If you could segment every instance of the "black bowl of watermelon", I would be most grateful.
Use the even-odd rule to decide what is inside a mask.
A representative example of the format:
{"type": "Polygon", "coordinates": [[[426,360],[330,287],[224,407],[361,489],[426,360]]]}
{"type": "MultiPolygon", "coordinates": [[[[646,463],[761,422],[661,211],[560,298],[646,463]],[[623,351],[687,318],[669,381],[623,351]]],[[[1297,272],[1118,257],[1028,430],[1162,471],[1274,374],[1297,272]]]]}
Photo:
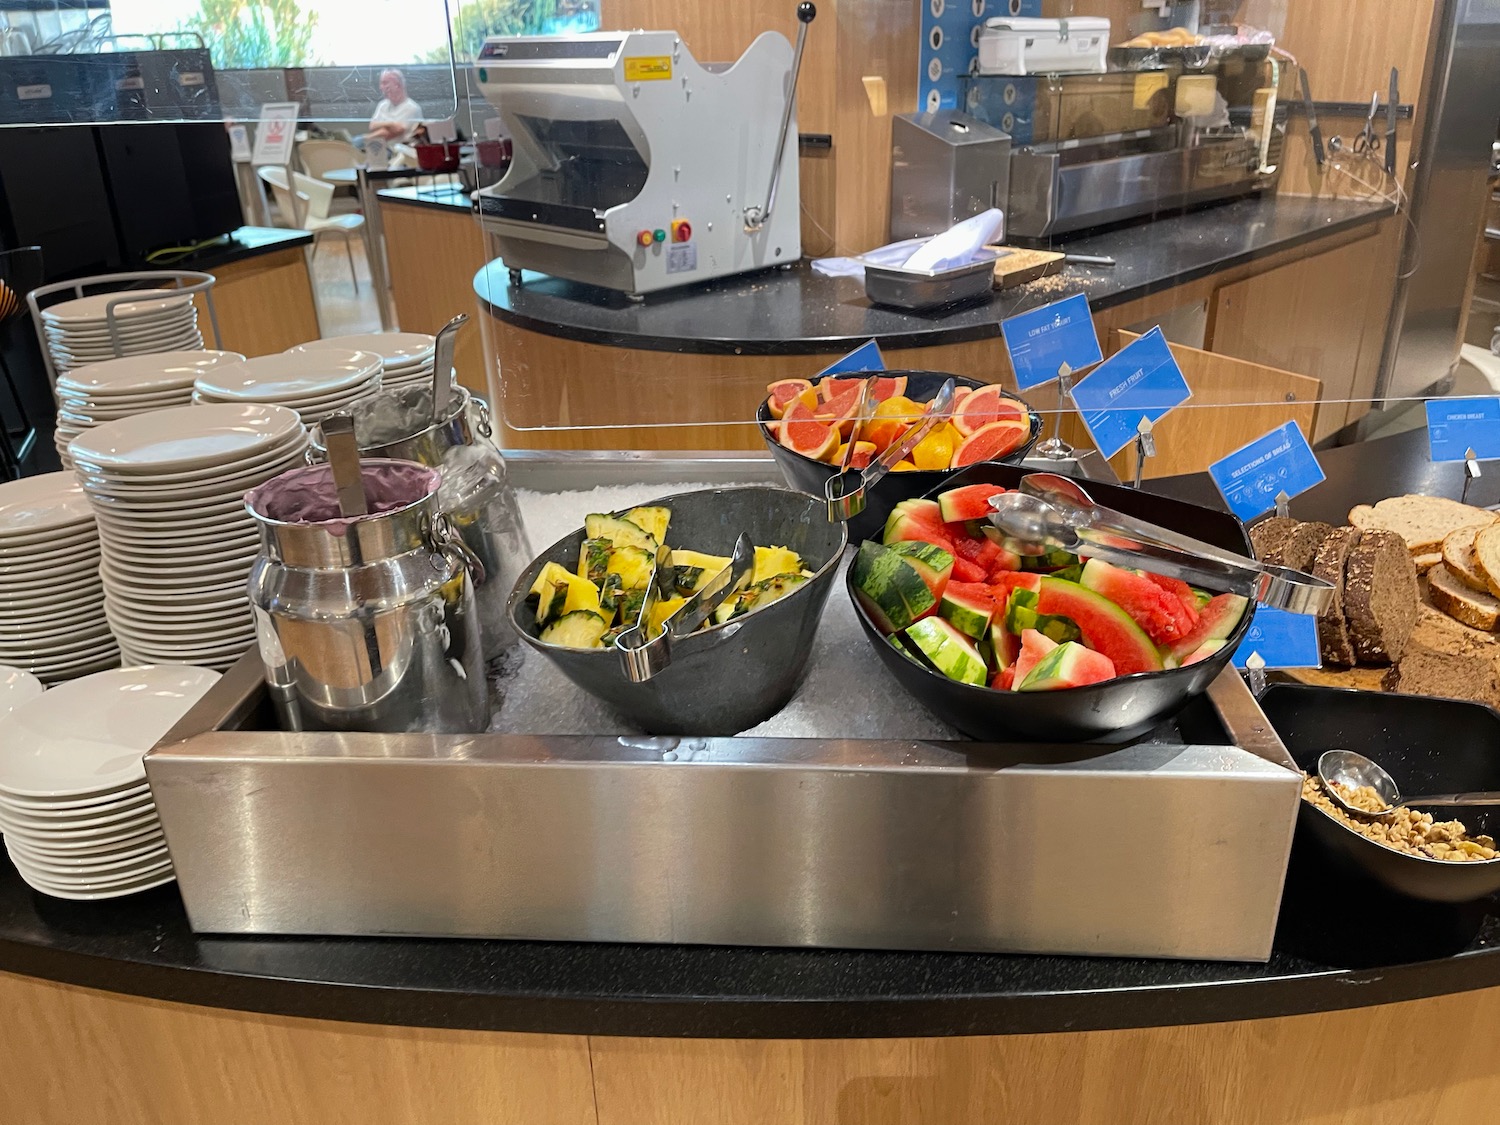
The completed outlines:
{"type": "MultiPolygon", "coordinates": [[[[1117,742],[1135,738],[1174,715],[1221,673],[1249,626],[1254,606],[1238,595],[1194,588],[1178,580],[1061,553],[1016,555],[985,531],[990,496],[1018,485],[1026,468],[983,463],[962,471],[931,496],[898,502],[878,539],[863,542],[845,577],[857,616],[884,663],[911,694],[939,718],[982,741],[1117,742]]],[[[1252,552],[1242,524],[1232,515],[1132,489],[1089,482],[1087,488],[1098,503],[1246,556],[1252,552]]]]}
{"type": "MultiPolygon", "coordinates": [[[[885,476],[866,497],[866,509],[848,522],[851,540],[878,535],[895,503],[931,492],[962,467],[983,462],[1018,463],[1027,456],[1039,435],[1043,420],[1026,403],[995,384],[936,371],[884,371],[875,382],[876,412],[855,451],[854,466],[862,468],[913,425],[947,379],[955,379],[957,403],[951,432],[930,435],[912,455],[915,460],[885,476]]],[[[836,472],[858,403],[860,376],[836,375],[814,380],[788,379],[771,384],[757,414],[762,437],[790,487],[822,499],[826,481],[836,472]]]]}

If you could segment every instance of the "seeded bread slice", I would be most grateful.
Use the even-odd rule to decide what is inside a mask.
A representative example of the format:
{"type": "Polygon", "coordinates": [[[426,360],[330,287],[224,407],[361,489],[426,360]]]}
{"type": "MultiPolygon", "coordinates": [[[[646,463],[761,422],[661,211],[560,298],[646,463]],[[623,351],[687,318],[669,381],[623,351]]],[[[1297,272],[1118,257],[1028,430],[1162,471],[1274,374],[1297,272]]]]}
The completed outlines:
{"type": "Polygon", "coordinates": [[[1318,619],[1318,632],[1322,656],[1325,664],[1350,668],[1356,662],[1352,639],[1344,616],[1343,599],[1344,579],[1347,557],[1357,545],[1361,536],[1360,529],[1353,527],[1336,528],[1323,542],[1315,554],[1311,572],[1314,576],[1330,583],[1335,589],[1330,605],[1318,619]]]}
{"type": "Polygon", "coordinates": [[[1500,623],[1500,600],[1486,592],[1476,591],[1465,583],[1444,563],[1428,573],[1429,595],[1433,605],[1458,621],[1472,628],[1493,632],[1500,623]]]}
{"type": "Polygon", "coordinates": [[[1500,703],[1500,686],[1493,667],[1487,661],[1476,659],[1473,655],[1442,652],[1415,646],[1399,663],[1388,670],[1382,681],[1383,690],[1398,693],[1464,699],[1495,706],[1500,703]]]}
{"type": "Polygon", "coordinates": [[[1271,553],[1276,551],[1298,525],[1298,521],[1286,517],[1272,516],[1253,524],[1249,529],[1249,535],[1257,560],[1269,561],[1271,553]]]}
{"type": "Polygon", "coordinates": [[[1362,505],[1350,510],[1349,523],[1364,530],[1384,529],[1396,532],[1404,539],[1411,555],[1428,554],[1440,551],[1442,540],[1451,532],[1465,526],[1484,526],[1495,522],[1495,513],[1440,497],[1405,495],[1382,500],[1373,507],[1362,505]]]}
{"type": "Polygon", "coordinates": [[[1456,578],[1471,589],[1488,594],[1489,590],[1484,574],[1479,571],[1474,558],[1474,541],[1481,528],[1477,526],[1457,529],[1444,538],[1441,551],[1443,562],[1456,578]]]}
{"type": "Polygon", "coordinates": [[[1359,545],[1349,554],[1345,574],[1344,609],[1356,655],[1360,661],[1375,664],[1395,663],[1401,658],[1417,619],[1420,594],[1415,568],[1403,538],[1395,532],[1376,529],[1363,532],[1359,545]]]}
{"type": "Polygon", "coordinates": [[[1500,527],[1492,524],[1479,530],[1474,538],[1473,559],[1476,572],[1484,579],[1486,587],[1491,594],[1500,596],[1500,527]]]}
{"type": "Polygon", "coordinates": [[[1440,551],[1434,553],[1412,556],[1418,575],[1426,574],[1434,567],[1440,564],[1444,560],[1440,551]]]}
{"type": "Polygon", "coordinates": [[[1334,529],[1330,524],[1314,521],[1297,523],[1283,539],[1267,555],[1265,561],[1305,572],[1311,566],[1318,547],[1334,529]]]}

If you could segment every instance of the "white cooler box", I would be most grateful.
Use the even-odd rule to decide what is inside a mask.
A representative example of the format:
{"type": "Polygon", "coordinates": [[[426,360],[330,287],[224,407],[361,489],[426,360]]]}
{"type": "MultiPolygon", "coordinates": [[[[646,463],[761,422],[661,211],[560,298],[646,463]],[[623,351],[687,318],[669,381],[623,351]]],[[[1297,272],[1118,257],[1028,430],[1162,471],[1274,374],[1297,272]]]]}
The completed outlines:
{"type": "Polygon", "coordinates": [[[1110,34],[1110,20],[1100,17],[1081,17],[1066,19],[1000,17],[987,20],[979,41],[979,73],[987,75],[1021,75],[1059,73],[1105,73],[1110,34]]]}

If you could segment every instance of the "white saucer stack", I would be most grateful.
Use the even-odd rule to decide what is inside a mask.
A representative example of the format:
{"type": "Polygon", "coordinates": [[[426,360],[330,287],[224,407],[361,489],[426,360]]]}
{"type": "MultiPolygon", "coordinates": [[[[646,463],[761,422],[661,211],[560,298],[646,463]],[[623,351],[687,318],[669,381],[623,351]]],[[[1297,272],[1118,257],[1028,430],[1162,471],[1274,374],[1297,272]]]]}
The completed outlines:
{"type": "Polygon", "coordinates": [[[0,717],[0,826],[10,858],[27,884],[39,892],[63,899],[100,900],[136,893],[173,881],[173,869],[144,770],[143,757],[219,679],[216,673],[200,668],[164,665],[117,669],[64,684],[0,717]]]}
{"type": "Polygon", "coordinates": [[[191,404],[194,380],[212,369],[245,361],[242,354],[221,351],[201,350],[170,352],[111,359],[76,368],[59,377],[56,387],[58,409],[55,441],[65,466],[69,465],[66,446],[81,433],[103,423],[153,410],[191,404]]]}
{"type": "Polygon", "coordinates": [[[327,338],[302,344],[290,349],[291,353],[329,349],[355,349],[379,355],[383,362],[382,387],[387,389],[418,383],[430,386],[434,367],[435,337],[426,334],[403,332],[361,334],[327,338]]]}
{"type": "Polygon", "coordinates": [[[119,349],[111,337],[106,313],[110,303],[124,295],[119,292],[102,293],[61,302],[40,311],[48,348],[58,373],[119,356],[203,348],[203,340],[197,326],[197,312],[191,296],[176,296],[171,289],[131,291],[132,300],[114,307],[114,320],[118,328],[119,349]]]}
{"type": "Polygon", "coordinates": [[[259,533],[242,500],[247,491],[286,470],[304,464],[309,435],[294,411],[272,404],[210,404],[157,411],[101,425],[75,440],[70,448],[76,473],[94,511],[104,554],[100,567],[105,596],[105,611],[127,664],[184,662],[224,670],[252,645],[255,635],[245,585],[259,549],[259,533]]]}
{"type": "Polygon", "coordinates": [[[199,403],[250,402],[273,404],[297,411],[304,423],[311,427],[361,397],[374,393],[381,388],[382,362],[377,354],[344,348],[268,355],[217,368],[201,375],[195,383],[194,401],[199,403]]]}
{"type": "Polygon", "coordinates": [[[92,509],[72,473],[60,472],[0,483],[0,664],[14,666],[50,683],[118,666],[120,651],[106,621],[100,572],[101,546],[92,509]]]}

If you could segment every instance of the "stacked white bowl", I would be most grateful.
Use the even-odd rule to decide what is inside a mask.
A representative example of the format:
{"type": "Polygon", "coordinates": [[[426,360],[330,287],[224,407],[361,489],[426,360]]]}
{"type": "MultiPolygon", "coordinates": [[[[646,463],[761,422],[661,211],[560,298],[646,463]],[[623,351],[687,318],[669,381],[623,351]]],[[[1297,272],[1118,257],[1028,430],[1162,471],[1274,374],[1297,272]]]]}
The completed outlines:
{"type": "Polygon", "coordinates": [[[119,665],[119,649],[106,620],[100,571],[101,547],[92,510],[73,474],[62,472],[24,478],[0,484],[0,663],[18,667],[49,684],[119,665]]]}
{"type": "Polygon", "coordinates": [[[327,349],[302,353],[282,353],[263,356],[220,367],[200,375],[195,384],[194,401],[199,403],[250,402],[273,404],[297,411],[306,425],[313,426],[331,414],[343,410],[354,401],[381,389],[382,363],[378,354],[348,349],[327,349]]]}
{"type": "Polygon", "coordinates": [[[245,361],[242,354],[223,351],[199,350],[170,352],[111,359],[76,368],[59,377],[56,387],[58,409],[55,441],[65,466],[71,465],[66,450],[68,444],[81,433],[100,424],[152,410],[191,404],[194,381],[202,374],[225,365],[245,361]]]}
{"type": "Polygon", "coordinates": [[[61,302],[40,311],[45,335],[53,362],[59,373],[120,356],[203,348],[203,340],[197,326],[197,312],[191,296],[176,295],[171,289],[132,291],[130,301],[115,306],[113,313],[119,336],[118,351],[111,336],[106,313],[110,303],[125,294],[118,292],[102,293],[61,302]]]}
{"type": "Polygon", "coordinates": [[[430,386],[434,363],[435,337],[426,334],[403,332],[385,332],[332,337],[308,342],[289,349],[292,353],[333,349],[355,349],[380,355],[383,364],[382,387],[387,389],[418,383],[430,386]]]}
{"type": "Polygon", "coordinates": [[[45,688],[39,679],[20,669],[0,664],[0,719],[22,705],[43,694],[45,688]]]}
{"type": "Polygon", "coordinates": [[[289,468],[304,464],[309,435],[294,410],[264,404],[210,404],[157,411],[101,425],[75,440],[70,448],[77,475],[98,520],[106,614],[127,664],[183,662],[225,670],[253,643],[255,633],[245,588],[249,570],[260,549],[257,528],[242,504],[246,492],[289,468]]]}
{"type": "Polygon", "coordinates": [[[173,869],[144,770],[142,758],[218,680],[218,674],[202,668],[166,665],[115,669],[57,687],[0,718],[0,826],[10,858],[27,884],[37,891],[63,899],[99,900],[137,893],[172,881],[173,869]]]}

